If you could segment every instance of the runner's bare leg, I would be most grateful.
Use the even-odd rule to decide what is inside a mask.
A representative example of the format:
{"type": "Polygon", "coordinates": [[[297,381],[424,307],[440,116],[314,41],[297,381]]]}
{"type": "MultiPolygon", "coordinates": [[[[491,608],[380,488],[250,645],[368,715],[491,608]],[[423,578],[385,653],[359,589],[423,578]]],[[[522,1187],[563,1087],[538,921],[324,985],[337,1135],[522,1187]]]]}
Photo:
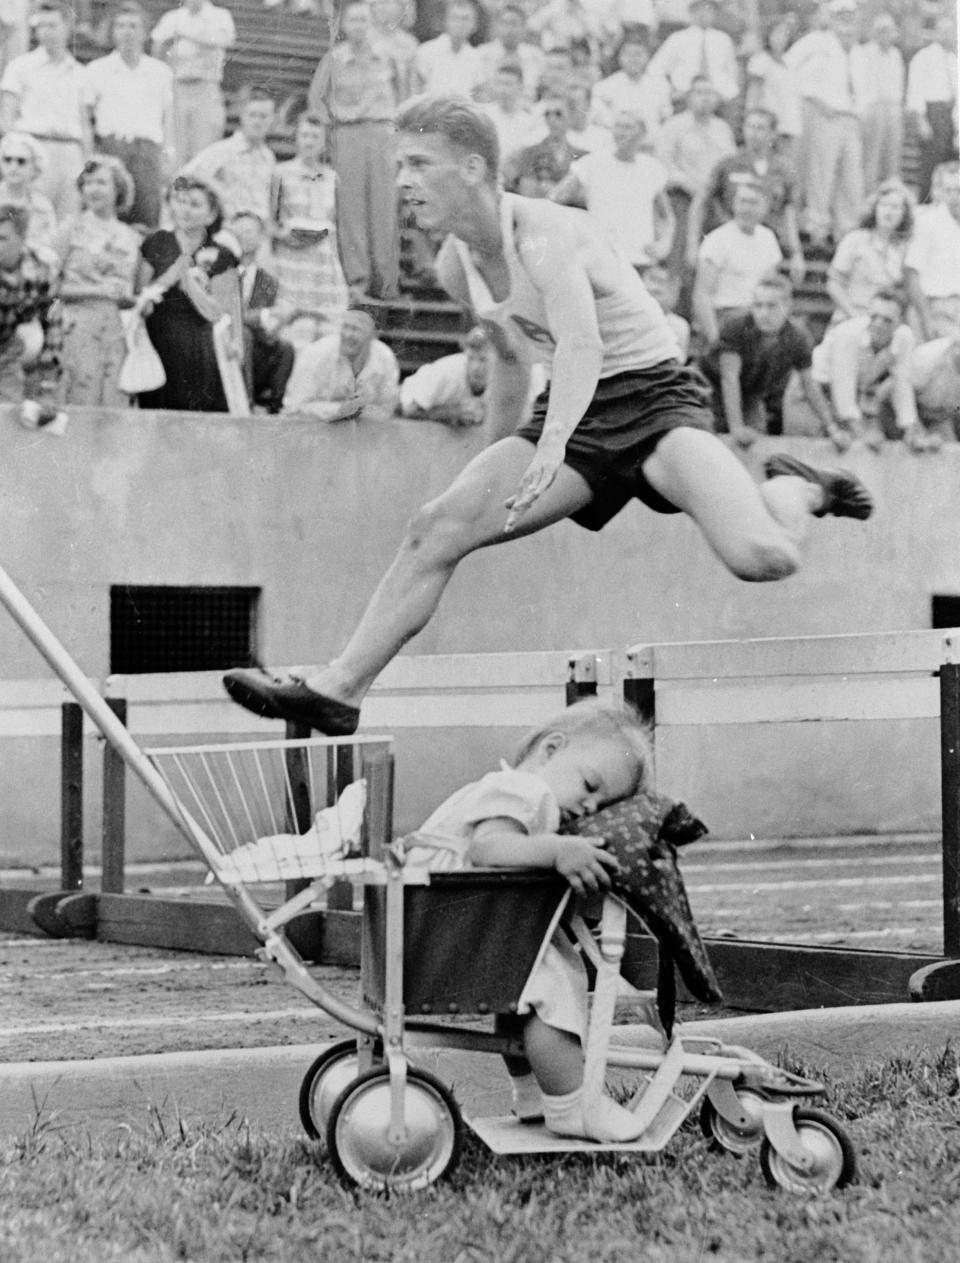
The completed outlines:
{"type": "Polygon", "coordinates": [[[375,591],[357,627],[343,651],[320,671],[303,677],[310,688],[336,700],[358,706],[376,677],[407,641],[428,624],[459,561],[478,548],[535,533],[588,505],[592,497],[586,481],[570,467],[563,466],[553,484],[519,519],[515,530],[505,536],[503,529],[508,513],[505,503],[515,492],[534,452],[534,445],[522,438],[507,437],[478,454],[440,497],[423,507],[413,518],[399,552],[375,591]]]}

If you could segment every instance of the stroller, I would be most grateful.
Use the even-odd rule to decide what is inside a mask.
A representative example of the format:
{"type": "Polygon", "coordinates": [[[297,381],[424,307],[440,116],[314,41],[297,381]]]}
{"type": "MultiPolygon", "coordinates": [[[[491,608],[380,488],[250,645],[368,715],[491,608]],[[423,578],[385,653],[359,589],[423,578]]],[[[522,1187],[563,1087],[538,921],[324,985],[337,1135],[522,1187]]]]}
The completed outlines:
{"type": "Polygon", "coordinates": [[[605,897],[598,929],[591,930],[563,882],[543,870],[503,869],[434,874],[406,866],[392,830],[393,766],[390,737],[309,738],[142,750],[1,569],[0,600],[204,862],[261,944],[258,955],[310,1000],[353,1033],[320,1053],[304,1074],[298,1104],[307,1135],[324,1141],[335,1168],[344,1182],[372,1191],[416,1190],[450,1174],[459,1159],[465,1123],[495,1152],[660,1151],[695,1113],[713,1147],[738,1155],[756,1151],[767,1182],[803,1196],[840,1188],[855,1177],[854,1147],[838,1120],[806,1102],[824,1094],[823,1085],[787,1072],[746,1049],[679,1029],[667,1040],[651,1026],[614,1026],[628,910],[615,896],[605,897]],[[526,980],[562,918],[596,972],[585,1056],[585,1109],[601,1095],[608,1067],[634,1071],[640,1080],[628,1104],[645,1125],[640,1140],[614,1145],[564,1138],[509,1117],[464,1118],[449,1086],[417,1062],[440,1049],[522,1056],[516,1008],[526,980]],[[334,996],[295,945],[299,920],[325,907],[331,883],[348,881],[362,899],[361,1002],[353,1006],[334,996]]]}

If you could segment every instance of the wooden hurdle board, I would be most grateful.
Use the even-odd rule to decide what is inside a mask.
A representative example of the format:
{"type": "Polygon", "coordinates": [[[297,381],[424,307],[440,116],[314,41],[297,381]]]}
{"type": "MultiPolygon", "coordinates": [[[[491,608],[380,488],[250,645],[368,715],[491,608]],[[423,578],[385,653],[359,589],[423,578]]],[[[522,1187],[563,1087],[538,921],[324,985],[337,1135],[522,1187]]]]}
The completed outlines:
{"type": "MultiPolygon", "coordinates": [[[[960,809],[960,630],[881,633],[636,645],[627,650],[624,693],[657,730],[670,726],[718,724],[806,723],[827,720],[934,718],[940,724],[943,886],[944,962],[924,964],[920,998],[941,998],[960,994],[960,809]]],[[[919,963],[914,955],[807,950],[807,970],[845,968],[855,955],[905,957],[903,964],[919,963]]],[[[769,976],[769,960],[778,953],[796,969],[802,964],[791,950],[750,944],[753,968],[769,976]]],[[[711,954],[737,953],[737,948],[718,940],[711,948],[711,954]]]]}

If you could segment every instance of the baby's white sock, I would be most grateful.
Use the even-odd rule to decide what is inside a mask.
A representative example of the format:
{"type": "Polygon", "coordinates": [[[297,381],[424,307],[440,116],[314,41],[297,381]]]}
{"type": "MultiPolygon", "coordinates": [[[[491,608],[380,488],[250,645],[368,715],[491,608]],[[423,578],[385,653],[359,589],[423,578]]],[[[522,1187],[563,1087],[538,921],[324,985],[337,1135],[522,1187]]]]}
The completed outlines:
{"type": "Polygon", "coordinates": [[[538,1122],[544,1118],[544,1101],[539,1086],[531,1072],[521,1076],[511,1076],[513,1111],[520,1122],[538,1122]]]}
{"type": "Polygon", "coordinates": [[[585,1116],[583,1106],[583,1087],[570,1093],[557,1096],[543,1095],[543,1111],[546,1128],[558,1135],[588,1139],[600,1142],[628,1142],[639,1138],[644,1128],[634,1114],[605,1095],[601,1096],[596,1110],[589,1119],[585,1116]]]}

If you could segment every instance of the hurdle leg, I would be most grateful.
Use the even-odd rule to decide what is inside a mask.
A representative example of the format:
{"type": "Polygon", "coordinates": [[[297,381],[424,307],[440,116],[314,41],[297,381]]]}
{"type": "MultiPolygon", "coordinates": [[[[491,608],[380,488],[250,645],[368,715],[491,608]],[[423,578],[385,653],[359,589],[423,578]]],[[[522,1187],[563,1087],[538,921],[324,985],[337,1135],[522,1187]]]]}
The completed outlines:
{"type": "Polygon", "coordinates": [[[65,702],[61,708],[61,891],[70,892],[82,889],[83,885],[83,710],[76,702],[65,702]]]}
{"type": "MultiPolygon", "coordinates": [[[[125,886],[125,848],[126,766],[124,760],[108,741],[104,744],[103,763],[102,808],[102,857],[101,890],[105,893],[123,893],[125,886]]],[[[127,723],[127,703],[125,698],[105,698],[106,703],[123,725],[127,723]]]]}
{"type": "Polygon", "coordinates": [[[942,820],[943,834],[942,849],[944,925],[944,956],[960,958],[960,663],[945,663],[940,667],[942,820]]]}

